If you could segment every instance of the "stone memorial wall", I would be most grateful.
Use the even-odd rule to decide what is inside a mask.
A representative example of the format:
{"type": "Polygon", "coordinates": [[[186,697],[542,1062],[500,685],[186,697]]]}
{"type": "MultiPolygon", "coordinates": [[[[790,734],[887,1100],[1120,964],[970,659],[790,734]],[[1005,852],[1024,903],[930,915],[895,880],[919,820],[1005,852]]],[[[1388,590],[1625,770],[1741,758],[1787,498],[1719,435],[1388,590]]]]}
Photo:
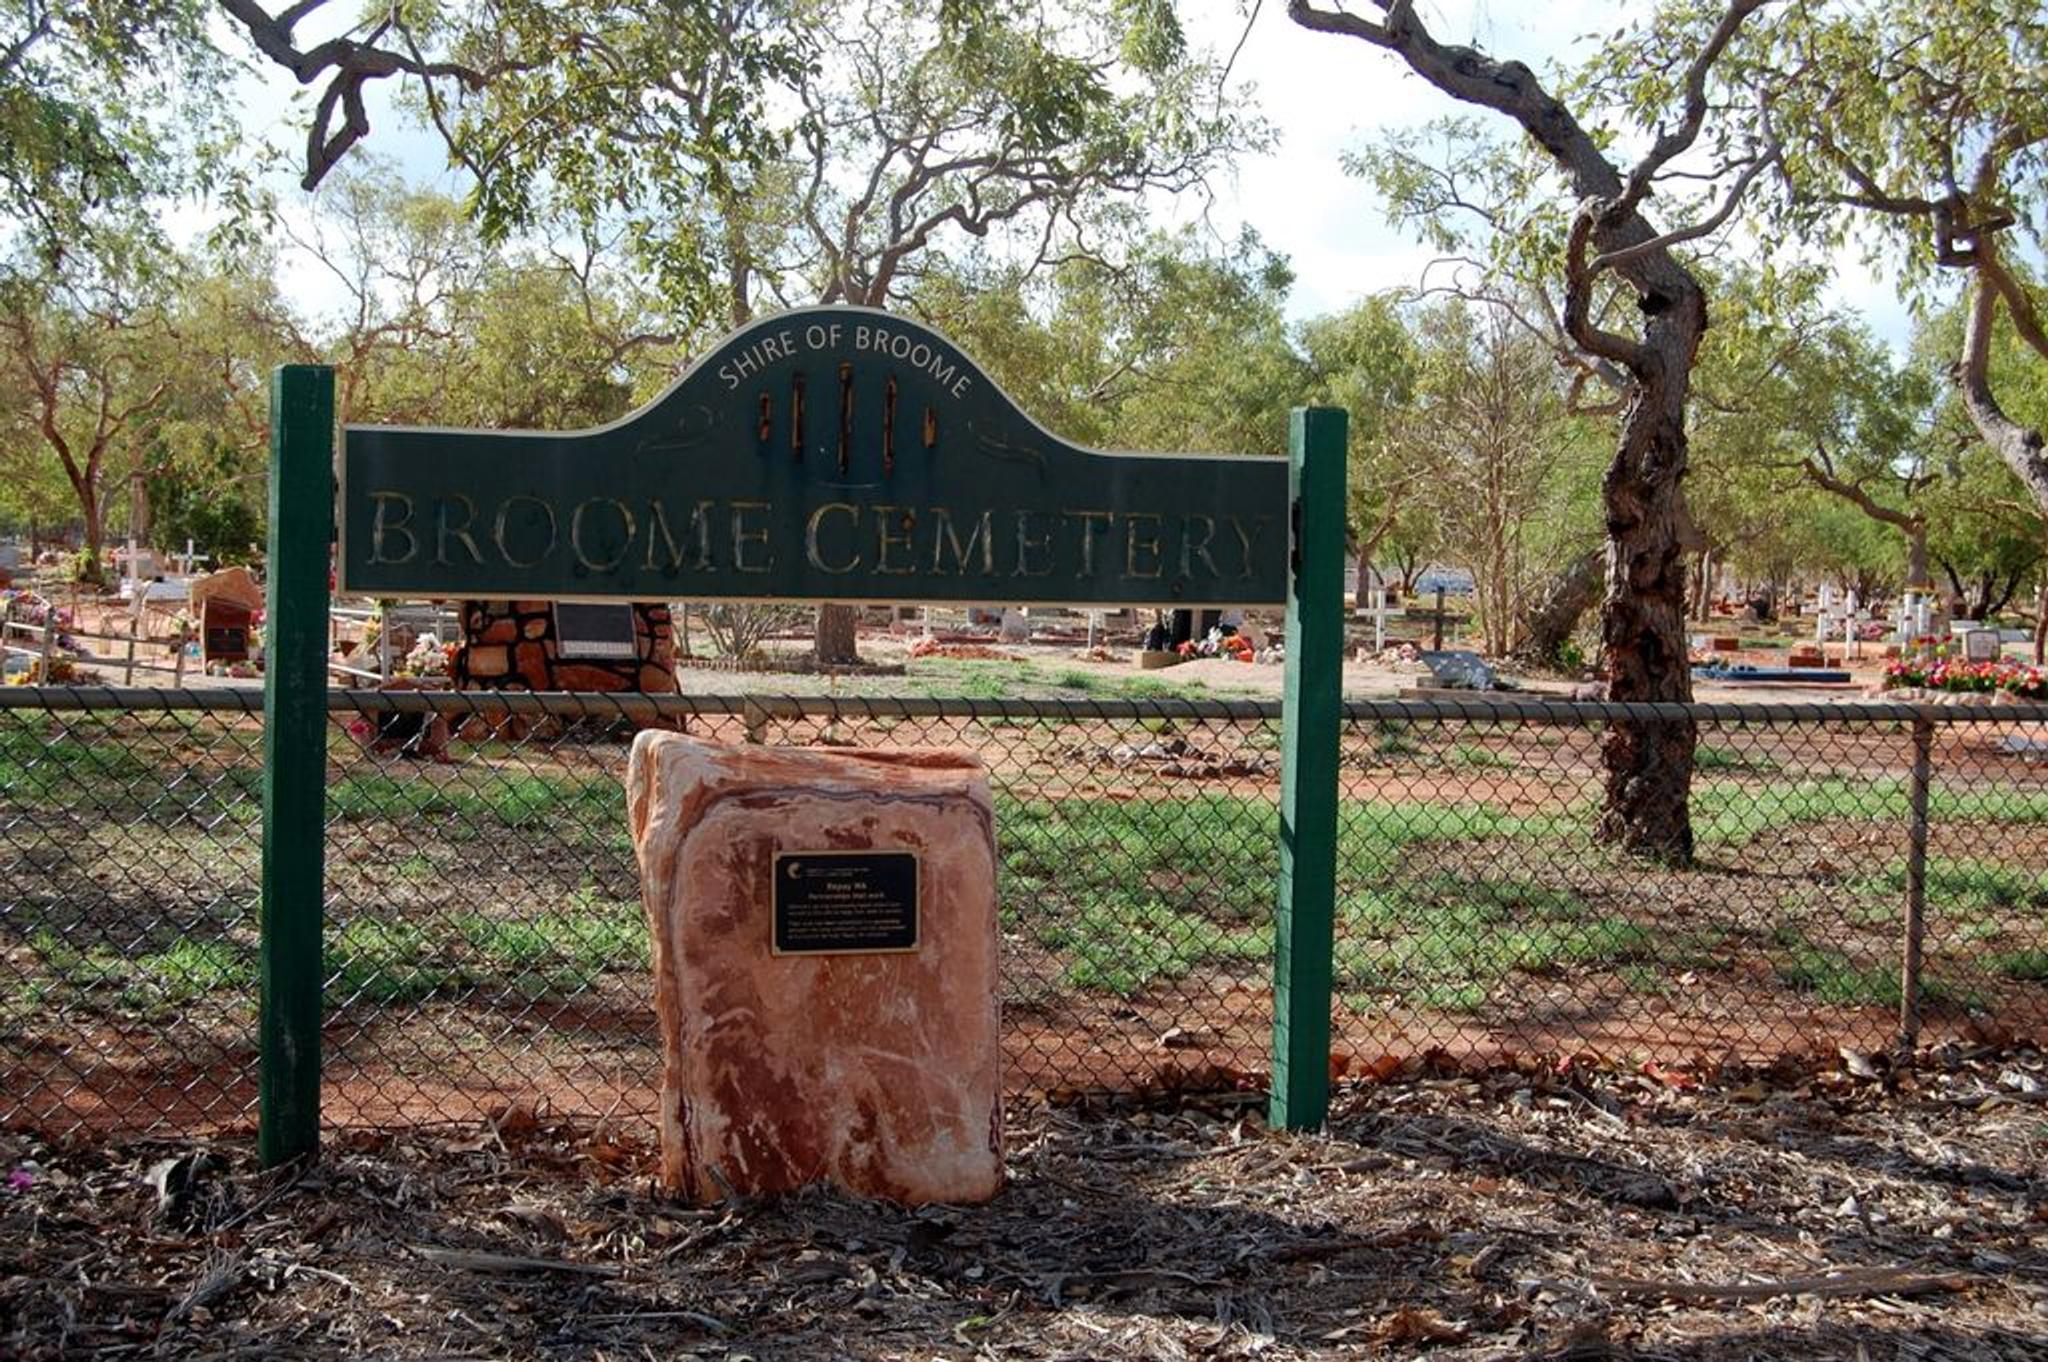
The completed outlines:
{"type": "Polygon", "coordinates": [[[454,659],[453,678],[458,689],[668,693],[676,691],[671,612],[666,604],[633,602],[634,657],[563,657],[553,603],[545,600],[471,601],[462,604],[463,642],[454,659]]]}

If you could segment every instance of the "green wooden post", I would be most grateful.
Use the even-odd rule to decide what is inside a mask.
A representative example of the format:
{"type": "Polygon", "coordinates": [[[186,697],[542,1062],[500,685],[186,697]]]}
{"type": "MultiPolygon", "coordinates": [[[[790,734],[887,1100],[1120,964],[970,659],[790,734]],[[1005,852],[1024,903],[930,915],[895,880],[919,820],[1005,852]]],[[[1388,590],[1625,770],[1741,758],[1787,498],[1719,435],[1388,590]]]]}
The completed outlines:
{"type": "Polygon", "coordinates": [[[1313,1130],[1324,1122],[1328,1109],[1343,615],[1342,604],[1345,536],[1347,415],[1341,408],[1295,408],[1290,427],[1289,490],[1294,530],[1287,613],[1274,998],[1274,1064],[1269,1118],[1275,1127],[1313,1130]]]}
{"type": "Polygon", "coordinates": [[[272,382],[268,569],[265,632],[265,755],[262,858],[259,1158],[268,1167],[310,1155],[318,1144],[320,1110],[324,892],[323,823],[327,729],[326,682],[329,552],[333,537],[334,374],[330,367],[289,365],[275,369],[272,382]]]}

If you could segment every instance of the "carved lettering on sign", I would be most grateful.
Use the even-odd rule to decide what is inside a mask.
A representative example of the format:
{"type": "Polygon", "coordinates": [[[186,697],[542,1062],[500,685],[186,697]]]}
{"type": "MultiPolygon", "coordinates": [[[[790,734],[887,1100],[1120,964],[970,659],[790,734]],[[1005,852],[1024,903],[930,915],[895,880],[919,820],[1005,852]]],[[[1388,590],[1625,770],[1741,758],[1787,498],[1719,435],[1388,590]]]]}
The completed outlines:
{"type": "Polygon", "coordinates": [[[829,561],[821,546],[821,528],[827,515],[844,516],[851,524],[858,526],[859,508],[851,503],[829,502],[815,509],[806,521],[805,549],[807,562],[818,570],[836,575],[850,572],[859,566],[861,560],[857,546],[844,561],[829,561]]]}
{"type": "Polygon", "coordinates": [[[769,319],[732,335],[642,411],[590,432],[558,433],[349,427],[342,463],[341,587],[368,595],[655,600],[671,590],[688,598],[1218,605],[1273,604],[1286,598],[1286,465],[1273,459],[1099,453],[1065,442],[1037,427],[948,341],[913,321],[855,307],[821,307],[769,319]],[[826,395],[822,431],[810,408],[813,393],[826,395]]]}

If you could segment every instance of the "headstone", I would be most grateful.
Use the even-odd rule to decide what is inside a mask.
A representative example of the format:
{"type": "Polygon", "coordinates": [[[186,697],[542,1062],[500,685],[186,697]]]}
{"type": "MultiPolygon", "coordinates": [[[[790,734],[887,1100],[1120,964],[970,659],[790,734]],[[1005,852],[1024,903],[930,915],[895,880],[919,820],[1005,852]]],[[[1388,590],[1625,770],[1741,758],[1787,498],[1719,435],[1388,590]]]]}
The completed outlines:
{"type": "Polygon", "coordinates": [[[188,596],[201,625],[201,659],[206,662],[238,663],[249,658],[253,612],[264,605],[263,591],[246,567],[233,567],[192,580],[188,596]]]}
{"type": "Polygon", "coordinates": [[[250,636],[253,612],[246,606],[221,596],[214,596],[204,601],[201,610],[202,659],[206,662],[242,662],[248,659],[250,652],[250,636]]]}
{"type": "Polygon", "coordinates": [[[218,598],[234,602],[252,611],[264,607],[265,601],[264,592],[247,568],[236,566],[195,579],[189,585],[189,598],[194,608],[202,608],[208,600],[218,598]]]}
{"type": "Polygon", "coordinates": [[[1004,642],[1021,643],[1029,640],[1031,632],[1030,619],[1022,609],[1009,608],[1002,611],[999,635],[1000,640],[1004,642]]]}
{"type": "Polygon", "coordinates": [[[1966,660],[1971,662],[1996,661],[2001,655],[2001,644],[1998,630],[1977,628],[1969,630],[1962,635],[1966,660]]]}
{"type": "Polygon", "coordinates": [[[832,1182],[856,1194],[907,1203],[986,1201],[1002,1184],[993,808],[985,771],[973,754],[932,751],[836,751],[724,746],[651,730],[637,736],[628,771],[628,810],[652,934],[656,1000],[664,1053],[660,1114],[663,1183],[698,1203],[832,1182]]]}

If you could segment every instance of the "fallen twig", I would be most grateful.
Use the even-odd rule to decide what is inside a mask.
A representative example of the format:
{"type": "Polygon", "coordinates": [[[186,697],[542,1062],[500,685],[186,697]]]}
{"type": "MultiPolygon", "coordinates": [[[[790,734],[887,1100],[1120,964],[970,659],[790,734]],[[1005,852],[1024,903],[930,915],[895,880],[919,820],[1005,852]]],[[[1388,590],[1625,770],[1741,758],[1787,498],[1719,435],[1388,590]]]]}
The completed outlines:
{"type": "Polygon", "coordinates": [[[414,1244],[410,1250],[427,1261],[443,1267],[482,1272],[560,1272],[609,1277],[617,1276],[620,1269],[613,1265],[580,1263],[568,1260],[450,1249],[414,1244]]]}
{"type": "Polygon", "coordinates": [[[1613,1295],[1688,1303],[1766,1300],[1795,1295],[1813,1295],[1822,1297],[1909,1296],[1965,1291],[1977,1284],[1977,1278],[1958,1273],[1920,1275],[1904,1266],[1841,1271],[1775,1281],[1716,1284],[1603,1277],[1589,1279],[1594,1289],[1613,1295]]]}

